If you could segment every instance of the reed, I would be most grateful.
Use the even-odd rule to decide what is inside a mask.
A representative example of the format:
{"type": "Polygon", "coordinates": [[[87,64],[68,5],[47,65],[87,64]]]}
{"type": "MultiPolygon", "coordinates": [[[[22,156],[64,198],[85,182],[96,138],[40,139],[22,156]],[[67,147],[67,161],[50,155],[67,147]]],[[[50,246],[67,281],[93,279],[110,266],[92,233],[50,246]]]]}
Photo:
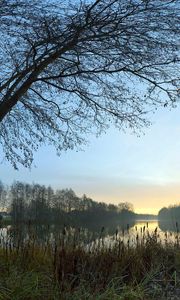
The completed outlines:
{"type": "Polygon", "coordinates": [[[168,238],[167,232],[164,237],[165,243],[159,238],[157,229],[151,234],[144,227],[139,233],[136,229],[136,235],[133,244],[130,237],[126,241],[123,237],[123,234],[116,231],[111,243],[107,245],[103,236],[104,228],[100,231],[99,237],[94,241],[90,240],[87,243],[87,236],[83,238],[84,232],[79,229],[69,231],[64,228],[54,240],[47,239],[43,244],[39,242],[35,234],[29,233],[27,238],[21,238],[21,232],[16,229],[16,237],[14,240],[14,233],[8,231],[8,236],[4,237],[1,232],[0,237],[0,299],[16,299],[20,300],[43,299],[114,299],[125,300],[138,299],[142,300],[155,299],[165,299],[165,292],[178,290],[180,283],[180,249],[177,235],[177,231],[173,244],[168,238]]]}

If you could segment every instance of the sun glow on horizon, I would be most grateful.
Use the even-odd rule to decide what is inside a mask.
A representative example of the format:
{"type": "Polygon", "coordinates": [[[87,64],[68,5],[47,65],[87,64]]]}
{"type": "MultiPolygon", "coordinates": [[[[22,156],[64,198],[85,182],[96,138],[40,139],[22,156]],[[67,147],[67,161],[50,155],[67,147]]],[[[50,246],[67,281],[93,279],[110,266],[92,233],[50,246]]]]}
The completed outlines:
{"type": "MultiPolygon", "coordinates": [[[[170,111],[162,110],[155,115],[153,125],[145,131],[145,135],[138,137],[127,132],[123,133],[111,128],[98,139],[91,137],[89,147],[85,147],[84,152],[75,152],[75,151],[64,153],[58,158],[53,148],[49,146],[44,146],[35,153],[35,160],[34,162],[37,167],[32,166],[31,170],[22,168],[17,172],[7,163],[0,164],[0,179],[5,184],[11,185],[14,180],[32,183],[33,182],[46,185],[50,185],[55,189],[72,188],[79,197],[85,194],[95,201],[100,202],[111,203],[117,205],[121,202],[129,202],[133,204],[135,212],[145,214],[157,214],[161,208],[180,203],[180,157],[179,153],[180,143],[180,123],[179,119],[180,111],[180,105],[175,109],[170,111]]],[[[0,148],[0,157],[2,153],[0,148]]]]}
{"type": "Polygon", "coordinates": [[[148,207],[149,208],[135,208],[135,213],[142,214],[147,214],[158,215],[158,213],[160,209],[148,207]]]}

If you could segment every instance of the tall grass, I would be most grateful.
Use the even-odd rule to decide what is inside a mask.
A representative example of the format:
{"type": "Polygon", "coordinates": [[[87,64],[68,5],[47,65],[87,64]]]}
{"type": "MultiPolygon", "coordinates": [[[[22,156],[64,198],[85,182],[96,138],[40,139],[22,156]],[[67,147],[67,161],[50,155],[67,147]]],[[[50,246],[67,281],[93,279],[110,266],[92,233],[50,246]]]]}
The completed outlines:
{"type": "Polygon", "coordinates": [[[64,228],[56,237],[56,240],[48,239],[43,243],[40,243],[30,227],[28,236],[21,238],[21,232],[17,229],[14,239],[14,232],[9,231],[6,237],[1,233],[0,240],[0,299],[28,300],[35,299],[43,300],[60,299],[111,299],[128,300],[135,299],[139,300],[158,299],[167,299],[168,293],[172,293],[178,289],[180,280],[180,251],[178,233],[176,233],[173,243],[168,241],[168,236],[166,233],[164,244],[159,238],[157,229],[151,234],[145,229],[136,232],[136,236],[134,244],[130,243],[130,239],[125,241],[122,234],[115,232],[112,243],[108,245],[104,242],[103,227],[95,243],[90,238],[88,244],[86,234],[86,243],[83,243],[83,233],[79,229],[72,231],[68,231],[64,228]]]}

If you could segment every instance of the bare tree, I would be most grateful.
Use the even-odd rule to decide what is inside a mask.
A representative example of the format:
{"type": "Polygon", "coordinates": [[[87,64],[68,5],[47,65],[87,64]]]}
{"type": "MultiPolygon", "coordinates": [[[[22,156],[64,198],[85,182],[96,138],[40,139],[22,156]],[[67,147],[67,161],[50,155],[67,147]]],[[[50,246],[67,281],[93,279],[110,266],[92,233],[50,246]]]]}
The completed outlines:
{"type": "Polygon", "coordinates": [[[134,210],[133,204],[129,202],[122,202],[118,204],[118,207],[119,211],[123,211],[124,210],[133,212],[134,210]]]}
{"type": "Polygon", "coordinates": [[[109,0],[81,1],[75,6],[68,4],[64,7],[60,4],[53,4],[49,7],[41,1],[9,0],[0,3],[0,105],[0,141],[6,158],[16,167],[21,164],[27,167],[31,165],[33,158],[33,151],[37,149],[39,145],[45,142],[55,145],[58,153],[67,149],[71,149],[85,142],[86,134],[93,131],[98,134],[104,130],[113,122],[119,128],[131,127],[134,131],[148,124],[146,116],[147,111],[153,110],[159,105],[166,105],[176,103],[178,95],[179,72],[180,18],[178,0],[109,0]]]}

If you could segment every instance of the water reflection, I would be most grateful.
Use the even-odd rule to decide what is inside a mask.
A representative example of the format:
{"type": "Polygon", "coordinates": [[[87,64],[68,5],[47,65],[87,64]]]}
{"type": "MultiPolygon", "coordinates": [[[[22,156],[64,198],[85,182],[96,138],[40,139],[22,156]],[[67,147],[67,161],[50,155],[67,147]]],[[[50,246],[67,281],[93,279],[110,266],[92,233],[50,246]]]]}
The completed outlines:
{"type": "Polygon", "coordinates": [[[106,245],[109,246],[113,243],[119,241],[131,245],[135,244],[136,245],[141,242],[147,240],[150,236],[155,235],[157,241],[162,242],[162,243],[179,241],[179,232],[178,223],[171,222],[167,222],[155,220],[151,221],[141,220],[133,223],[123,224],[122,223],[117,226],[105,227],[100,228],[95,226],[94,224],[93,228],[77,228],[53,225],[28,225],[10,226],[4,227],[0,229],[0,245],[4,245],[8,243],[18,248],[18,244],[22,241],[24,242],[29,241],[36,241],[38,245],[42,245],[50,243],[57,243],[57,241],[62,241],[69,244],[82,243],[86,245],[101,243],[102,246],[106,245]]]}
{"type": "Polygon", "coordinates": [[[159,227],[159,223],[158,220],[147,221],[145,220],[139,220],[139,222],[138,220],[134,226],[134,229],[141,230],[141,228],[145,228],[144,227],[148,229],[151,232],[155,230],[155,229],[159,227]]]}

